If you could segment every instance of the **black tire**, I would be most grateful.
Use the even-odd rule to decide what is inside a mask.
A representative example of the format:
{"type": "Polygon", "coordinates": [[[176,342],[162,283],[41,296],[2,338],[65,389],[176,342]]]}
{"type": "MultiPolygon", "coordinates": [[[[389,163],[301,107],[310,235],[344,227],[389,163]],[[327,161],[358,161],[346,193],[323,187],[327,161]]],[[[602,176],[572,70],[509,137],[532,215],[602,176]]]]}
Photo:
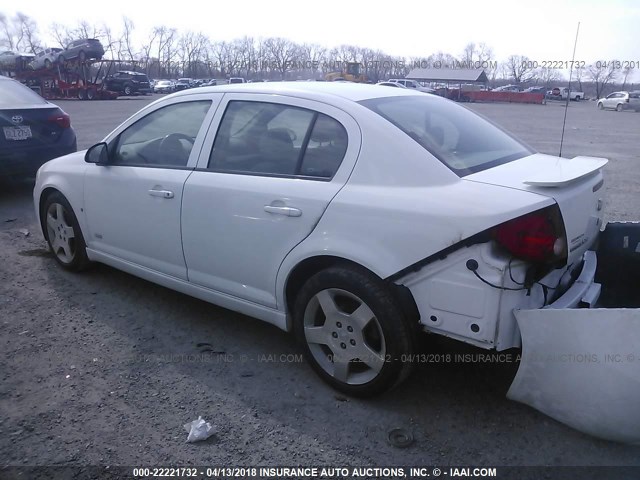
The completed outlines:
{"type": "Polygon", "coordinates": [[[86,92],[86,99],[89,100],[94,100],[96,96],[96,92],[95,89],[91,88],[88,88],[86,92]]]}
{"type": "Polygon", "coordinates": [[[131,85],[128,84],[124,86],[123,91],[126,96],[129,96],[133,94],[131,85]]]}
{"type": "Polygon", "coordinates": [[[623,106],[622,104],[618,104],[616,107],[616,111],[618,112],[622,112],[623,110],[623,106]]]}
{"type": "Polygon", "coordinates": [[[63,55],[59,55],[58,59],[58,63],[61,65],[63,65],[65,62],[65,57],[63,55]]]}
{"type": "Polygon", "coordinates": [[[310,365],[321,378],[336,389],[351,396],[368,397],[387,391],[401,383],[409,375],[412,366],[410,357],[414,349],[414,332],[397,301],[383,281],[366,270],[349,265],[331,267],[312,276],[303,286],[296,299],[294,309],[294,332],[310,365]]]}
{"type": "Polygon", "coordinates": [[[599,110],[603,110],[604,108],[604,106],[602,102],[599,102],[597,105],[599,110]]]}
{"type": "Polygon", "coordinates": [[[86,60],[86,53],[84,51],[80,51],[78,57],[79,62],[85,62],[86,60]]]}
{"type": "Polygon", "coordinates": [[[47,197],[42,206],[40,214],[44,234],[50,249],[59,265],[70,271],[80,271],[88,267],[90,263],[86,253],[86,245],[79,224],[71,206],[65,197],[60,192],[54,192],[47,197]],[[68,227],[72,228],[73,236],[69,236],[68,227]],[[67,249],[62,246],[65,242],[67,249]]]}
{"type": "Polygon", "coordinates": [[[79,89],[77,95],[78,99],[82,100],[86,100],[86,91],[83,89],[79,89]]]}
{"type": "Polygon", "coordinates": [[[44,63],[44,67],[47,69],[51,69],[52,67],[52,63],[49,59],[45,59],[44,63]]]}

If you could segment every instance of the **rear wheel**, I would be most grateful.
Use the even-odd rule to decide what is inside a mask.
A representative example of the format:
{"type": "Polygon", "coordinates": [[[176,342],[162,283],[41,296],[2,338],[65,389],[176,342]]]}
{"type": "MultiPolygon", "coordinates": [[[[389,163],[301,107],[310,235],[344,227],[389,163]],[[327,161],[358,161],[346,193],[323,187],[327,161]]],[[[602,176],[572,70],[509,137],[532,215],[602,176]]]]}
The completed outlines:
{"type": "Polygon", "coordinates": [[[49,59],[45,59],[44,61],[44,65],[46,69],[51,69],[52,67],[52,63],[49,59]]]}
{"type": "Polygon", "coordinates": [[[86,58],[86,53],[84,51],[80,51],[78,57],[79,61],[81,62],[85,62],[86,58]]]}
{"type": "Polygon", "coordinates": [[[621,112],[623,110],[623,106],[622,104],[618,104],[616,107],[616,111],[621,112]]]}
{"type": "Polygon", "coordinates": [[[87,90],[86,95],[86,99],[89,100],[94,100],[96,95],[96,90],[91,88],[87,90]]]}
{"type": "Polygon", "coordinates": [[[73,271],[79,271],[87,267],[90,263],[86,253],[86,245],[76,217],[67,199],[59,191],[47,196],[41,211],[41,217],[47,242],[56,260],[63,268],[73,271]]]}
{"type": "Polygon", "coordinates": [[[316,274],[307,281],[299,293],[294,308],[294,331],[308,361],[317,374],[336,389],[353,396],[370,396],[391,389],[407,377],[412,367],[408,357],[413,351],[412,329],[402,310],[384,282],[366,270],[345,265],[328,268],[316,274]]]}
{"type": "Polygon", "coordinates": [[[123,91],[125,95],[130,96],[132,93],[132,89],[131,85],[125,85],[123,91]]]}
{"type": "Polygon", "coordinates": [[[77,97],[78,95],[78,99],[83,100],[87,99],[86,98],[86,91],[83,89],[79,89],[78,92],[77,97]]]}
{"type": "Polygon", "coordinates": [[[58,59],[58,63],[62,65],[65,61],[65,57],[63,55],[59,55],[58,59]]]}

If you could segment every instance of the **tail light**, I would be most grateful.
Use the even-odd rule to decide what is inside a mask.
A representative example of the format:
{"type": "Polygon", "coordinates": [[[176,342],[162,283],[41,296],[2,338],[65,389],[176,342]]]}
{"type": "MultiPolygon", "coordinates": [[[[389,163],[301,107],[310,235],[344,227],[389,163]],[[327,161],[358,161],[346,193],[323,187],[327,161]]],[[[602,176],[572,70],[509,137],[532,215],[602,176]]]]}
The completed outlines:
{"type": "Polygon", "coordinates": [[[64,112],[60,112],[48,118],[48,122],[54,123],[63,129],[70,128],[71,124],[70,120],[70,116],[64,112]]]}
{"type": "Polygon", "coordinates": [[[532,262],[553,263],[565,258],[567,254],[567,241],[561,214],[556,205],[517,218],[504,223],[496,227],[493,232],[494,240],[515,257],[532,262]]]}

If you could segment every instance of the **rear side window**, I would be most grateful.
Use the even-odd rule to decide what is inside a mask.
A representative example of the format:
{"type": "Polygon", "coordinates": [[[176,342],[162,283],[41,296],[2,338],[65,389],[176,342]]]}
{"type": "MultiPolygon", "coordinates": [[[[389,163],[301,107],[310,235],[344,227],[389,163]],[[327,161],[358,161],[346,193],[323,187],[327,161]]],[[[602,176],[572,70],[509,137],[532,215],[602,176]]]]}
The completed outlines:
{"type": "Polygon", "coordinates": [[[342,125],[334,119],[323,114],[311,110],[287,105],[259,102],[232,101],[228,105],[218,131],[210,157],[208,168],[219,172],[238,173],[278,176],[298,176],[307,178],[328,179],[333,177],[341,163],[346,151],[348,140],[346,131],[342,125]]]}
{"type": "Polygon", "coordinates": [[[449,168],[461,177],[530,155],[533,151],[487,120],[465,108],[447,100],[429,95],[419,96],[402,96],[365,100],[360,103],[378,114],[400,129],[449,168]]]}
{"type": "Polygon", "coordinates": [[[29,88],[19,82],[11,80],[0,80],[0,107],[9,107],[33,105],[43,105],[48,104],[48,102],[29,88]]]}

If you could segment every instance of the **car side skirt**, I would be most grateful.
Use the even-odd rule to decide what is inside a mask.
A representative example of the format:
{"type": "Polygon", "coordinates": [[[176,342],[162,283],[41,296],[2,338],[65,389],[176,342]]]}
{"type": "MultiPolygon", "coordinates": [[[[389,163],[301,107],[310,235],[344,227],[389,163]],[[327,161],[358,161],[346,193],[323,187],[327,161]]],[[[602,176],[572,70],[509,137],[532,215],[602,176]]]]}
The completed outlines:
{"type": "Polygon", "coordinates": [[[162,286],[236,312],[260,319],[286,331],[287,323],[285,313],[274,309],[240,299],[232,296],[199,286],[177,278],[166,275],[130,262],[125,261],[101,252],[87,248],[87,255],[91,261],[100,262],[122,271],[162,286]]]}

